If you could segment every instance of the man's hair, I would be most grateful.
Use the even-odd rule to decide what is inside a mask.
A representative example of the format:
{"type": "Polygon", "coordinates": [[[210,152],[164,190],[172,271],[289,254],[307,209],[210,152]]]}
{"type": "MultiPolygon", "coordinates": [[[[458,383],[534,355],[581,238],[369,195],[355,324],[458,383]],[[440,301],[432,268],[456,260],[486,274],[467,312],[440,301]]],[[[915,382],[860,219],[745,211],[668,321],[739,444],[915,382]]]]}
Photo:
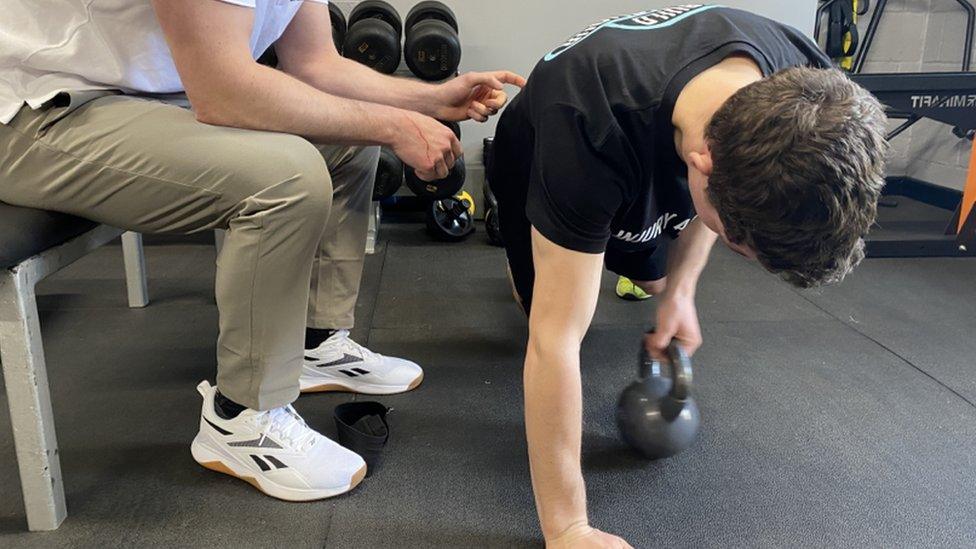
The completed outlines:
{"type": "Polygon", "coordinates": [[[705,131],[714,164],[707,191],[731,242],[748,246],[756,252],[761,265],[793,284],[805,288],[841,281],[864,257],[864,236],[875,221],[879,197],[884,185],[886,114],[877,99],[836,69],[790,68],[739,90],[716,112],[705,131]]]}

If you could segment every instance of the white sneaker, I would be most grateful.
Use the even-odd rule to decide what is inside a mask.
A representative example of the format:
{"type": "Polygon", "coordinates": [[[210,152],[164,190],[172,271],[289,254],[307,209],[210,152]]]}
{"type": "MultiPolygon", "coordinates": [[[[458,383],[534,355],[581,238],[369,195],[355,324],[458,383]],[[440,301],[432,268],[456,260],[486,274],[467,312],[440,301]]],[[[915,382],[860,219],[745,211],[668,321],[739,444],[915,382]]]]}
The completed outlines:
{"type": "Polygon", "coordinates": [[[350,491],[361,482],[367,471],[366,463],[359,455],[343,447],[308,427],[291,405],[262,412],[246,409],[233,419],[226,420],[216,414],[214,402],[216,389],[204,380],[196,387],[203,397],[200,431],[191,444],[192,457],[203,467],[237,477],[248,482],[265,494],[287,501],[309,501],[331,497],[350,491]]]}
{"type": "Polygon", "coordinates": [[[424,376],[423,370],[415,363],[402,359],[384,356],[369,350],[350,339],[348,330],[339,330],[314,350],[306,350],[300,382],[301,392],[347,391],[366,394],[379,395],[393,394],[409,391],[420,385],[424,376]]]}

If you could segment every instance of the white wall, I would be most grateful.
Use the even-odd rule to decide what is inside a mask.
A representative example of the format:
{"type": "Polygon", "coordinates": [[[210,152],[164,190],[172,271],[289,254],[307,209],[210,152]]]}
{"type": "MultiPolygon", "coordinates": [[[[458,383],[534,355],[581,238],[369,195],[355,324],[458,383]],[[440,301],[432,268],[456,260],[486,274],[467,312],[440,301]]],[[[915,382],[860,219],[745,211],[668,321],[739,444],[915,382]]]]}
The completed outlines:
{"type": "MultiPolygon", "coordinates": [[[[461,71],[504,69],[512,70],[527,76],[533,66],[547,52],[570,36],[593,22],[615,15],[691,2],[682,0],[474,0],[441,0],[455,11],[459,21],[461,39],[463,46],[461,71]]],[[[723,0],[718,4],[745,9],[777,19],[812,34],[816,0],[723,0]]],[[[481,166],[481,139],[494,133],[494,121],[483,125],[471,122],[463,123],[463,143],[467,151],[466,160],[469,170],[469,186],[479,190],[483,173],[481,166]]],[[[402,17],[420,0],[387,0],[398,9],[402,17]]],[[[336,4],[348,15],[357,2],[336,0],[336,4]]]]}

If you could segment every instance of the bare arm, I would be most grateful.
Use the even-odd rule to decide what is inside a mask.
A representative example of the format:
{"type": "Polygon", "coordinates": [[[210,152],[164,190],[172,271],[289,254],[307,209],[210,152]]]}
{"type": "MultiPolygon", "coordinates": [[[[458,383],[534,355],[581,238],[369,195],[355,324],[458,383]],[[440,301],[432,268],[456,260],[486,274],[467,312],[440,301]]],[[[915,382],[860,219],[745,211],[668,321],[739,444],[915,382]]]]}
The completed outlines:
{"type": "Polygon", "coordinates": [[[529,324],[530,333],[524,372],[526,432],[534,492],[543,533],[550,546],[572,546],[598,538],[611,546],[626,546],[621,539],[590,529],[587,516],[585,488],[581,468],[582,397],[579,354],[581,342],[590,324],[596,305],[601,279],[603,255],[570,251],[550,242],[533,228],[532,241],[536,276],[534,296],[529,324]]]}
{"type": "Polygon", "coordinates": [[[680,235],[668,258],[668,289],[667,294],[694,297],[698,281],[703,270],[707,263],[712,249],[717,239],[717,235],[706,226],[699,218],[694,218],[680,235]]]}
{"type": "Polygon", "coordinates": [[[291,133],[318,142],[353,144],[382,144],[390,146],[407,163],[428,179],[444,176],[461,150],[460,145],[449,129],[427,117],[395,107],[353,100],[326,93],[282,72],[259,65],[252,58],[249,48],[249,39],[253,21],[253,10],[215,0],[151,0],[164,32],[185,88],[198,119],[209,124],[291,133]]]}
{"type": "Polygon", "coordinates": [[[669,251],[667,288],[661,299],[657,311],[657,324],[655,333],[649,336],[646,341],[649,352],[659,358],[664,358],[664,350],[673,338],[677,338],[688,353],[693,354],[702,343],[702,337],[694,301],[699,278],[706,265],[717,237],[699,218],[695,218],[680,235],[675,246],[669,251]]]}
{"type": "Polygon", "coordinates": [[[483,121],[505,104],[507,97],[502,90],[505,84],[524,86],[524,79],[507,71],[466,74],[446,84],[431,84],[410,79],[387,76],[339,55],[331,38],[331,27],[328,8],[322,4],[305,2],[275,46],[279,62],[279,68],[316,88],[338,96],[388,105],[422,113],[441,120],[459,120],[467,118],[483,121]]]}

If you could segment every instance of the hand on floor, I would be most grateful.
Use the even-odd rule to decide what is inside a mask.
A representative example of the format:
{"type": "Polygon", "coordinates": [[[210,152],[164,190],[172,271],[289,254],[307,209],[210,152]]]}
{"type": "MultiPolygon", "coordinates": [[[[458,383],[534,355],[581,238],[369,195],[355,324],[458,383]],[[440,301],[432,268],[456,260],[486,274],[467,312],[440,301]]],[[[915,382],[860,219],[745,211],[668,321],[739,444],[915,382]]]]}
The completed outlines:
{"type": "Polygon", "coordinates": [[[605,548],[620,549],[633,549],[631,545],[621,538],[585,525],[571,527],[554,539],[546,544],[547,549],[601,549],[605,548]]]}

